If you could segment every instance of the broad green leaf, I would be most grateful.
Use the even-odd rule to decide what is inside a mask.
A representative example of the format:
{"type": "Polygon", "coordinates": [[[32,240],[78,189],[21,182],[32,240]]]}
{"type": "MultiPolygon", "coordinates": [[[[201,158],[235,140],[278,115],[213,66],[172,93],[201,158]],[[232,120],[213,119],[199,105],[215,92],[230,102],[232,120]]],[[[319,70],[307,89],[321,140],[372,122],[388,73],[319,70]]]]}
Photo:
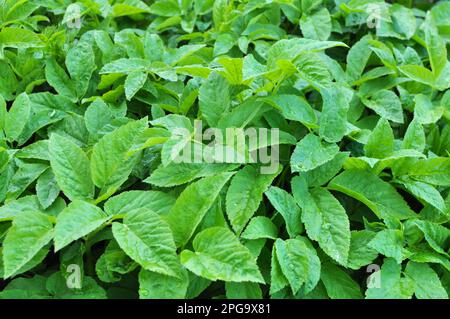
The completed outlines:
{"type": "Polygon", "coordinates": [[[364,150],[367,157],[376,158],[384,158],[388,157],[392,155],[394,150],[394,137],[392,129],[389,123],[386,119],[382,118],[378,121],[376,126],[370,135],[366,145],[364,146],[364,150]]]}
{"type": "Polygon", "coordinates": [[[146,182],[161,187],[170,187],[187,183],[199,178],[218,174],[235,169],[239,165],[233,164],[211,163],[171,163],[167,166],[161,165],[153,171],[151,175],[144,181],[146,182]]]}
{"type": "Polygon", "coordinates": [[[134,71],[136,72],[131,72],[127,77],[125,81],[125,95],[127,100],[131,100],[134,96],[144,85],[147,79],[147,74],[143,72],[139,71],[134,71]]]}
{"type": "Polygon", "coordinates": [[[105,202],[104,207],[105,212],[109,215],[123,215],[135,209],[142,208],[148,209],[162,215],[167,214],[175,202],[175,198],[170,194],[158,191],[150,191],[130,190],[132,191],[123,192],[110,198],[105,202]]]}
{"type": "Polygon", "coordinates": [[[291,120],[298,121],[308,127],[315,127],[317,122],[317,118],[313,110],[306,100],[302,97],[294,95],[282,94],[269,96],[263,100],[270,104],[274,107],[280,110],[285,118],[291,120]]]}
{"type": "Polygon", "coordinates": [[[199,108],[203,117],[211,127],[216,127],[219,120],[222,114],[229,110],[231,102],[228,81],[223,77],[216,73],[211,73],[210,75],[201,86],[199,90],[199,108]]]}
{"type": "Polygon", "coordinates": [[[45,71],[45,75],[48,82],[59,94],[66,96],[72,100],[77,101],[77,95],[74,84],[61,66],[53,59],[49,59],[46,63],[45,71]]]}
{"type": "Polygon", "coordinates": [[[136,156],[129,152],[147,126],[147,119],[145,118],[138,121],[133,121],[120,127],[112,132],[103,136],[93,148],[91,158],[91,168],[92,178],[95,185],[102,189],[102,194],[112,194],[126,181],[134,166],[136,161],[136,156]]]}
{"type": "Polygon", "coordinates": [[[296,294],[304,284],[307,291],[311,291],[319,281],[321,269],[320,261],[314,249],[308,245],[301,239],[291,239],[284,241],[278,238],[275,243],[277,258],[281,270],[288,281],[293,293],[296,294]]]}
{"type": "Polygon", "coordinates": [[[291,169],[295,172],[306,172],[318,167],[333,159],[335,155],[339,152],[339,147],[335,144],[333,144],[321,141],[319,137],[311,133],[303,138],[300,142],[298,142],[292,154],[290,162],[291,164],[291,169]]]}
{"type": "Polygon", "coordinates": [[[67,53],[66,59],[65,61],[67,68],[72,80],[74,81],[74,85],[78,98],[80,98],[84,96],[88,88],[89,82],[93,72],[96,68],[95,59],[94,53],[92,47],[86,42],[82,42],[80,41],[71,48],[67,53]]]}
{"type": "Polygon", "coordinates": [[[5,278],[9,277],[14,274],[29,261],[46,245],[50,242],[53,237],[53,225],[48,215],[42,213],[30,211],[23,211],[14,219],[12,227],[9,230],[3,242],[3,251],[4,273],[5,278]]]}
{"type": "Polygon", "coordinates": [[[55,251],[58,251],[72,242],[94,231],[109,219],[109,216],[96,206],[80,200],[75,200],[68,205],[57,217],[57,220],[55,228],[55,251]]]}
{"type": "Polygon", "coordinates": [[[394,259],[386,258],[380,270],[373,273],[368,280],[368,288],[365,294],[367,299],[410,299],[414,292],[414,284],[408,279],[401,276],[401,265],[397,263],[394,259]]]}
{"type": "Polygon", "coordinates": [[[331,19],[329,11],[325,8],[321,8],[321,9],[311,14],[303,14],[300,23],[300,27],[305,38],[320,40],[327,40],[330,35],[332,26],[331,19]]]}
{"type": "Polygon", "coordinates": [[[369,247],[374,249],[385,256],[394,258],[397,262],[397,263],[401,264],[403,257],[403,234],[400,230],[386,229],[378,232],[372,240],[368,244],[369,247]]]}
{"type": "Polygon", "coordinates": [[[309,191],[306,184],[305,180],[299,177],[294,177],[291,182],[291,186],[294,197],[299,205],[302,209],[302,220],[309,237],[318,242],[320,247],[331,257],[341,265],[346,265],[350,246],[350,240],[351,236],[350,229],[349,220],[345,210],[334,196],[328,190],[321,188],[316,188],[309,191]]]}
{"type": "Polygon", "coordinates": [[[301,223],[301,212],[299,207],[292,196],[284,190],[275,186],[271,186],[265,193],[265,194],[274,208],[282,215],[285,221],[287,230],[291,238],[293,238],[300,234],[303,230],[303,227],[301,223]]]}
{"type": "Polygon", "coordinates": [[[264,174],[259,171],[257,167],[247,165],[236,174],[232,179],[226,195],[226,211],[232,227],[234,231],[238,234],[240,233],[258,208],[263,198],[263,194],[268,188],[276,176],[279,174],[280,170],[271,174],[264,174]]]}
{"type": "Polygon", "coordinates": [[[378,255],[377,251],[368,245],[370,241],[377,235],[373,232],[368,230],[361,230],[359,231],[351,231],[351,240],[349,253],[347,266],[352,269],[356,270],[373,262],[378,255]]]}
{"type": "Polygon", "coordinates": [[[88,158],[81,148],[67,138],[56,134],[52,134],[49,140],[49,147],[50,163],[58,185],[67,197],[72,200],[77,199],[89,199],[93,197],[94,193],[94,185],[92,181],[90,169],[90,163],[88,158]]]}
{"type": "Polygon", "coordinates": [[[209,209],[213,204],[221,190],[234,173],[223,173],[217,175],[204,178],[187,186],[177,199],[171,210],[167,216],[167,220],[172,230],[175,241],[178,247],[184,246],[189,240],[194,233],[196,229],[209,209]]]}
{"type": "Polygon", "coordinates": [[[142,269],[139,273],[139,295],[141,299],[181,299],[186,298],[186,296],[189,280],[187,271],[183,268],[180,272],[182,276],[179,278],[142,269]]]}
{"type": "Polygon", "coordinates": [[[392,185],[384,181],[375,175],[369,172],[360,170],[348,170],[335,177],[329,184],[329,189],[339,191],[360,201],[369,207],[376,215],[385,220],[414,218],[416,215],[392,185]]]}
{"type": "Polygon", "coordinates": [[[6,137],[11,141],[17,140],[25,128],[26,124],[29,119],[31,110],[30,109],[30,99],[26,93],[22,93],[16,98],[7,115],[5,120],[5,124],[4,129],[6,137]]]}
{"type": "Polygon", "coordinates": [[[203,231],[197,235],[193,242],[193,247],[195,251],[185,250],[181,252],[180,256],[182,264],[189,270],[197,275],[213,281],[220,280],[231,282],[248,282],[265,283],[257,265],[255,258],[245,246],[243,246],[231,231],[225,228],[219,227],[213,227],[203,231]]]}
{"type": "Polygon", "coordinates": [[[448,294],[441,282],[437,274],[429,265],[421,263],[409,262],[406,267],[405,274],[411,278],[414,282],[415,289],[414,292],[415,296],[419,299],[448,299],[448,294]]]}
{"type": "Polygon", "coordinates": [[[171,276],[180,278],[180,268],[178,256],[176,254],[176,248],[171,231],[168,224],[158,215],[151,211],[143,209],[136,209],[127,213],[123,220],[123,223],[115,222],[112,225],[113,234],[119,245],[130,257],[138,263],[146,270],[156,272],[163,275],[171,276]]]}
{"type": "Polygon", "coordinates": [[[325,286],[328,296],[332,299],[362,299],[363,297],[361,290],[357,282],[352,279],[350,275],[337,266],[330,263],[324,263],[321,267],[321,273],[320,277],[325,286]]]}
{"type": "Polygon", "coordinates": [[[36,184],[36,193],[39,201],[41,205],[44,209],[48,208],[56,199],[60,192],[60,189],[58,185],[54,173],[49,169],[42,174],[38,177],[36,184]]]}
{"type": "Polygon", "coordinates": [[[404,123],[402,106],[400,101],[396,94],[391,91],[387,90],[382,90],[377,92],[369,99],[363,98],[362,101],[366,106],[374,111],[383,118],[397,123],[404,123]]]}
{"type": "Polygon", "coordinates": [[[269,218],[262,216],[256,216],[251,219],[244,231],[241,235],[242,238],[251,240],[263,238],[276,239],[278,236],[278,230],[276,226],[272,222],[269,218]]]}

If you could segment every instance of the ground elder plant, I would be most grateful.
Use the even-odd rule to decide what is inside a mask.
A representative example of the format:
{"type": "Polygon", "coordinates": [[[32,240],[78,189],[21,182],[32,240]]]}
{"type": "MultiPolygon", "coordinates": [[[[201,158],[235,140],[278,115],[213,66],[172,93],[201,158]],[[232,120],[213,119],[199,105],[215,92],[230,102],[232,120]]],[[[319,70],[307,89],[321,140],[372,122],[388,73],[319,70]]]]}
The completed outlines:
{"type": "Polygon", "coordinates": [[[266,0],[147,0],[32,0],[28,1],[0,0],[0,298],[395,298],[448,298],[450,291],[450,125],[450,68],[448,49],[450,38],[450,1],[266,0]]]}

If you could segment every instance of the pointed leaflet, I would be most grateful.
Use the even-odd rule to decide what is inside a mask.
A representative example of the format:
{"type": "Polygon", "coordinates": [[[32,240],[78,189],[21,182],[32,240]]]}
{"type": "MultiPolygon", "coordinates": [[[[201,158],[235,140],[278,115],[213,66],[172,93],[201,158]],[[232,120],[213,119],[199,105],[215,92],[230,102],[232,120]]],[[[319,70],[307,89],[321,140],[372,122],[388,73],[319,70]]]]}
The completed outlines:
{"type": "Polygon", "coordinates": [[[139,282],[139,297],[142,299],[181,299],[186,298],[186,295],[189,283],[188,272],[183,268],[181,271],[181,276],[180,278],[169,276],[159,273],[141,269],[138,276],[139,282]]]}
{"type": "Polygon", "coordinates": [[[372,248],[387,257],[391,257],[395,259],[397,263],[401,264],[403,257],[403,235],[402,231],[398,230],[390,229],[386,229],[377,233],[373,239],[368,243],[368,247],[372,248]]]}
{"type": "Polygon", "coordinates": [[[375,214],[381,218],[389,220],[393,218],[404,219],[415,217],[417,216],[409,207],[405,201],[395,189],[392,185],[384,181],[374,174],[367,171],[359,170],[347,170],[336,177],[330,182],[328,187],[333,190],[342,192],[362,202],[370,208],[375,214]]]}
{"type": "Polygon", "coordinates": [[[288,94],[279,94],[275,95],[271,95],[263,100],[268,103],[274,107],[280,110],[285,118],[289,120],[299,121],[306,126],[312,128],[317,126],[317,119],[316,115],[314,111],[305,98],[299,96],[288,94]]]}
{"type": "Polygon", "coordinates": [[[26,126],[30,116],[30,99],[26,93],[22,93],[17,96],[5,118],[4,122],[4,131],[6,136],[9,141],[13,141],[18,139],[21,134],[26,126]]]}
{"type": "Polygon", "coordinates": [[[302,217],[308,236],[312,239],[318,241],[320,247],[332,258],[342,265],[346,265],[350,246],[350,239],[351,235],[350,230],[349,220],[345,210],[334,196],[330,192],[323,188],[316,188],[309,191],[305,181],[300,177],[293,177],[291,185],[294,197],[301,208],[302,206],[302,217]]]}
{"type": "Polygon", "coordinates": [[[92,48],[89,43],[80,41],[71,48],[67,53],[65,61],[68,70],[72,80],[74,83],[76,93],[78,98],[82,98],[85,94],[88,88],[89,82],[93,72],[96,68],[95,60],[95,56],[92,48]]]}
{"type": "Polygon", "coordinates": [[[388,121],[381,117],[376,126],[373,130],[368,139],[367,143],[364,147],[365,155],[371,158],[380,158],[380,159],[388,157],[393,154],[394,148],[394,137],[392,129],[388,121]]]}
{"type": "Polygon", "coordinates": [[[275,239],[278,237],[278,229],[272,222],[268,217],[262,216],[257,216],[252,218],[247,226],[241,236],[243,238],[251,240],[264,238],[275,239]]]}
{"type": "Polygon", "coordinates": [[[293,153],[292,154],[290,162],[291,166],[293,172],[306,172],[315,168],[333,159],[335,155],[339,152],[339,148],[336,144],[332,144],[325,142],[321,141],[319,137],[311,133],[303,138],[300,142],[298,142],[293,153]]]}
{"type": "Polygon", "coordinates": [[[137,121],[130,122],[110,133],[102,137],[99,141],[93,148],[91,159],[91,167],[92,177],[95,185],[101,188],[103,193],[110,194],[114,192],[128,177],[136,161],[136,156],[129,154],[129,152],[147,126],[147,117],[137,121]]]}
{"type": "Polygon", "coordinates": [[[49,207],[55,200],[59,194],[60,190],[58,185],[54,174],[50,168],[38,177],[36,184],[36,192],[38,199],[40,203],[44,209],[49,207]]]}
{"type": "Polygon", "coordinates": [[[108,220],[109,216],[96,206],[80,200],[75,200],[68,205],[57,217],[57,220],[55,228],[55,251],[58,251],[72,242],[90,233],[95,230],[108,220]]]}
{"type": "Polygon", "coordinates": [[[320,116],[320,126],[319,130],[320,136],[324,138],[326,141],[331,143],[341,141],[347,131],[347,113],[350,106],[350,102],[354,93],[350,90],[344,87],[336,85],[332,85],[331,87],[324,87],[319,90],[323,100],[322,113],[320,116]]]}
{"type": "Polygon", "coordinates": [[[407,265],[405,270],[405,274],[413,280],[415,289],[414,290],[415,296],[419,299],[448,299],[448,294],[435,271],[428,264],[422,263],[417,263],[410,261],[407,265]]]}
{"type": "Polygon", "coordinates": [[[245,282],[245,281],[265,283],[256,263],[256,259],[245,246],[243,246],[231,231],[225,228],[219,227],[211,227],[199,233],[195,238],[193,242],[193,247],[195,251],[185,250],[181,252],[180,256],[182,264],[189,270],[197,275],[214,281],[219,280],[235,282],[245,282]]]}
{"type": "Polygon", "coordinates": [[[120,215],[125,214],[132,210],[139,208],[143,208],[148,209],[162,215],[167,214],[175,202],[174,196],[170,194],[158,191],[149,191],[131,190],[119,194],[110,198],[105,202],[104,207],[105,212],[109,215],[120,215]]]}
{"type": "Polygon", "coordinates": [[[171,162],[167,166],[163,165],[158,166],[146,180],[145,178],[145,182],[161,187],[169,187],[184,184],[190,182],[195,179],[217,174],[237,168],[239,164],[217,163],[176,163],[171,162]]]}
{"type": "Polygon", "coordinates": [[[280,268],[285,277],[288,281],[291,287],[293,294],[297,293],[304,283],[307,291],[311,291],[317,284],[319,280],[321,268],[320,261],[314,249],[311,247],[304,241],[300,239],[291,239],[284,241],[278,238],[275,243],[277,258],[280,268]]]}
{"type": "Polygon", "coordinates": [[[348,259],[347,267],[356,270],[373,262],[374,259],[378,257],[378,252],[374,249],[368,246],[368,243],[375,237],[376,233],[368,230],[363,230],[359,231],[351,231],[351,241],[348,259]]]}
{"type": "Polygon", "coordinates": [[[326,7],[321,9],[311,14],[303,14],[300,22],[300,26],[303,34],[305,38],[320,40],[327,40],[331,34],[332,26],[330,14],[326,7]]]}
{"type": "Polygon", "coordinates": [[[231,101],[228,82],[225,78],[216,73],[211,73],[209,77],[204,81],[199,90],[199,108],[203,116],[210,126],[211,127],[216,127],[220,118],[230,107],[231,101]]]}
{"type": "Polygon", "coordinates": [[[408,299],[412,297],[414,290],[414,286],[410,279],[401,277],[401,265],[397,263],[394,259],[386,258],[380,270],[373,273],[368,280],[368,287],[365,294],[367,299],[408,299]]]}
{"type": "Polygon", "coordinates": [[[293,238],[298,235],[303,231],[303,227],[301,221],[301,212],[299,207],[296,203],[292,195],[288,193],[284,190],[275,186],[271,186],[265,193],[265,194],[274,208],[282,215],[285,221],[287,231],[290,237],[293,238]]]}
{"type": "Polygon", "coordinates": [[[233,229],[236,233],[240,233],[258,208],[264,193],[270,185],[275,177],[279,174],[280,170],[273,174],[263,174],[258,171],[259,168],[247,165],[236,174],[231,181],[226,197],[226,212],[233,229]]]}
{"type": "Polygon", "coordinates": [[[213,204],[218,195],[225,184],[234,173],[223,173],[221,174],[204,178],[187,186],[177,199],[166,219],[171,227],[177,247],[183,246],[187,243],[208,210],[213,204]]]}
{"type": "Polygon", "coordinates": [[[352,279],[346,272],[339,267],[328,262],[321,265],[321,279],[327,291],[328,296],[332,299],[362,299],[363,297],[361,290],[357,282],[352,279]]]}
{"type": "Polygon", "coordinates": [[[53,237],[53,225],[48,215],[37,212],[29,211],[24,211],[15,217],[12,226],[9,230],[3,242],[4,277],[7,278],[15,273],[35,256],[46,245],[50,242],[53,237]]]}
{"type": "Polygon", "coordinates": [[[74,84],[61,66],[57,63],[55,59],[47,59],[45,66],[45,76],[49,84],[60,94],[65,96],[69,98],[73,101],[77,100],[76,92],[75,89],[74,84]]]}
{"type": "Polygon", "coordinates": [[[77,199],[88,199],[93,197],[94,193],[94,185],[91,178],[89,159],[83,151],[83,150],[70,140],[62,136],[56,134],[52,134],[49,141],[49,147],[50,163],[58,185],[67,197],[72,200],[77,199]]]}
{"type": "Polygon", "coordinates": [[[369,99],[363,97],[362,101],[367,107],[375,111],[379,115],[383,118],[397,123],[404,123],[402,106],[400,100],[397,95],[393,92],[388,90],[379,90],[369,99]]]}
{"type": "Polygon", "coordinates": [[[119,245],[125,253],[147,270],[156,272],[165,275],[180,277],[180,266],[178,257],[176,254],[176,247],[169,226],[160,216],[153,212],[145,209],[135,209],[128,213],[123,220],[123,223],[115,222],[112,225],[113,234],[119,245]]]}

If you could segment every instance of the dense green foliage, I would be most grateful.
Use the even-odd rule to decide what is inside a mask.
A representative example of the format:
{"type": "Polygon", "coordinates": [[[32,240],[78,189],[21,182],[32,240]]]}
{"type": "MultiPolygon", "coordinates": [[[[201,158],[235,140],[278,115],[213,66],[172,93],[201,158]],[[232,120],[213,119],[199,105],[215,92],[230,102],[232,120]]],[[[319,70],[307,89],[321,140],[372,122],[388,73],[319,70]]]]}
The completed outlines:
{"type": "Polygon", "coordinates": [[[0,298],[446,298],[450,293],[450,67],[447,47],[450,41],[450,2],[350,0],[83,0],[0,0],[0,298]],[[263,174],[262,163],[179,163],[171,156],[182,148],[198,145],[196,120],[202,120],[203,129],[252,128],[280,129],[278,141],[246,146],[238,152],[246,158],[257,150],[279,148],[276,170],[263,174]]]}

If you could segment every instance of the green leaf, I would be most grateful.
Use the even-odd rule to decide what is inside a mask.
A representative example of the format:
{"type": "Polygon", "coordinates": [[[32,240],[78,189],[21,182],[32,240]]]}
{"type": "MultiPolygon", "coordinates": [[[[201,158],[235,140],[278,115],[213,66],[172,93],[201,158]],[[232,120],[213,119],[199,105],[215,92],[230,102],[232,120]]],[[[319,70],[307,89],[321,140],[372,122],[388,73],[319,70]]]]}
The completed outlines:
{"type": "Polygon", "coordinates": [[[105,202],[104,207],[105,212],[109,215],[123,215],[135,209],[144,208],[155,212],[162,215],[168,214],[176,199],[170,194],[158,191],[147,191],[131,190],[119,194],[110,198],[105,202]]]}
{"type": "Polygon", "coordinates": [[[403,233],[399,230],[387,229],[381,231],[377,233],[373,239],[367,245],[385,256],[394,258],[397,262],[397,263],[401,264],[403,257],[403,233]]]}
{"type": "Polygon", "coordinates": [[[386,119],[381,118],[372,132],[369,137],[367,143],[364,147],[365,155],[372,158],[384,158],[388,157],[392,155],[394,150],[394,137],[392,129],[386,119]]]}
{"type": "Polygon", "coordinates": [[[187,183],[192,181],[198,178],[210,176],[235,169],[238,165],[234,164],[218,163],[171,163],[166,166],[162,165],[158,166],[146,180],[145,178],[145,182],[161,187],[170,187],[187,183]]]}
{"type": "Polygon", "coordinates": [[[314,249],[302,240],[300,239],[291,239],[284,241],[278,238],[275,243],[277,258],[281,270],[288,281],[293,293],[295,295],[304,284],[306,291],[311,291],[317,284],[320,278],[321,268],[320,261],[314,249]]]}
{"type": "Polygon", "coordinates": [[[251,240],[256,239],[264,238],[275,239],[278,237],[278,230],[276,226],[272,222],[269,218],[262,216],[258,216],[253,218],[252,218],[247,226],[241,236],[242,238],[251,240]]]}
{"type": "Polygon", "coordinates": [[[352,269],[356,270],[373,262],[378,255],[377,251],[368,245],[370,241],[377,235],[373,232],[368,230],[362,230],[360,231],[351,231],[351,241],[349,253],[347,266],[352,269]]]}
{"type": "Polygon", "coordinates": [[[293,238],[300,234],[303,230],[303,226],[301,223],[301,212],[299,207],[296,203],[293,197],[288,193],[282,189],[275,186],[271,186],[265,193],[265,194],[274,208],[282,215],[286,223],[286,227],[290,237],[293,238]]]}
{"type": "Polygon", "coordinates": [[[5,124],[4,129],[6,137],[11,141],[17,140],[25,128],[25,127],[30,116],[30,99],[26,93],[22,93],[16,98],[7,115],[5,120],[5,124]]]}
{"type": "Polygon", "coordinates": [[[376,215],[385,220],[414,218],[416,215],[410,208],[404,200],[396,191],[394,187],[370,172],[359,170],[348,170],[335,177],[329,184],[329,189],[339,191],[360,201],[369,207],[376,215]]]}
{"type": "Polygon", "coordinates": [[[147,117],[137,121],[132,121],[107,134],[100,139],[98,143],[94,145],[91,157],[91,166],[92,178],[95,185],[101,188],[103,194],[112,194],[126,181],[134,166],[136,161],[136,156],[129,153],[132,148],[137,141],[139,137],[147,126],[147,117]]]}
{"type": "Polygon", "coordinates": [[[57,220],[55,228],[55,252],[63,248],[72,242],[94,231],[109,219],[109,216],[96,206],[80,200],[75,200],[68,205],[57,217],[57,220]]]}
{"type": "Polygon", "coordinates": [[[84,96],[88,88],[89,82],[93,72],[96,68],[95,59],[94,53],[91,46],[86,42],[82,42],[80,41],[71,48],[67,53],[66,59],[65,61],[67,68],[72,80],[74,81],[74,85],[78,99],[84,96]]]}
{"type": "Polygon", "coordinates": [[[426,183],[418,181],[410,180],[401,180],[400,182],[411,194],[427,203],[444,213],[446,213],[447,209],[445,202],[438,190],[434,187],[426,183]]]}
{"type": "Polygon", "coordinates": [[[175,241],[178,247],[184,246],[189,240],[194,233],[197,227],[218,196],[221,190],[234,173],[224,173],[213,176],[204,178],[187,186],[177,199],[169,214],[167,216],[167,220],[172,230],[175,241]]]}
{"type": "Polygon", "coordinates": [[[49,84],[60,94],[68,97],[73,101],[77,100],[76,90],[74,84],[61,66],[54,59],[50,59],[46,61],[45,72],[45,76],[49,84]]]}
{"type": "Polygon", "coordinates": [[[325,286],[328,296],[332,299],[362,299],[363,297],[359,286],[357,282],[352,279],[347,273],[337,266],[330,263],[323,263],[321,269],[321,273],[320,277],[325,286]]]}
{"type": "Polygon", "coordinates": [[[127,77],[125,81],[125,94],[126,98],[128,101],[132,99],[137,92],[143,87],[147,79],[147,73],[139,71],[135,71],[130,73],[127,77]]]}
{"type": "Polygon", "coordinates": [[[326,8],[321,8],[321,9],[311,14],[303,14],[300,23],[300,27],[305,38],[320,40],[326,40],[330,37],[332,27],[330,13],[326,8]]]}
{"type": "Polygon", "coordinates": [[[303,138],[300,142],[298,142],[292,154],[290,161],[293,172],[306,172],[318,167],[323,164],[333,159],[335,155],[339,152],[339,147],[335,144],[331,144],[326,142],[322,142],[319,137],[311,133],[303,138]]]}
{"type": "Polygon", "coordinates": [[[203,117],[211,127],[216,127],[221,115],[229,110],[231,102],[230,98],[229,85],[225,78],[216,73],[211,73],[210,75],[200,87],[199,92],[199,108],[203,117]]]}
{"type": "Polygon", "coordinates": [[[397,123],[403,123],[403,112],[401,103],[399,99],[396,94],[391,91],[387,90],[380,90],[375,93],[370,99],[363,98],[362,101],[366,106],[374,111],[383,118],[397,123]]]}
{"type": "Polygon", "coordinates": [[[180,256],[182,264],[189,270],[197,275],[213,281],[220,280],[231,282],[249,282],[265,283],[257,265],[255,258],[245,246],[243,246],[231,231],[225,228],[219,227],[212,227],[203,231],[197,235],[193,242],[193,247],[195,251],[185,250],[181,252],[180,256]]]}
{"type": "Polygon", "coordinates": [[[414,292],[414,287],[412,282],[408,279],[401,277],[401,265],[397,263],[394,259],[386,258],[380,270],[376,271],[369,277],[368,286],[369,286],[365,294],[367,299],[410,299],[414,292]]]}
{"type": "Polygon", "coordinates": [[[411,278],[414,282],[415,290],[414,289],[415,296],[419,299],[448,299],[448,294],[435,271],[427,264],[411,262],[410,260],[407,265],[405,270],[405,274],[411,278]]]}
{"type": "Polygon", "coordinates": [[[275,177],[279,174],[280,170],[273,174],[263,174],[254,166],[247,165],[242,169],[232,178],[226,197],[226,211],[232,227],[234,231],[238,234],[240,233],[258,208],[262,200],[263,193],[267,190],[275,177]]]}
{"type": "Polygon", "coordinates": [[[308,103],[305,98],[299,96],[286,94],[271,95],[263,100],[270,104],[277,109],[281,111],[284,117],[289,120],[299,121],[303,124],[308,127],[316,127],[317,119],[314,111],[308,103]]]}
{"type": "Polygon", "coordinates": [[[3,242],[3,251],[4,273],[5,278],[9,277],[14,274],[35,256],[46,245],[50,242],[53,237],[53,225],[48,215],[37,212],[29,211],[25,211],[17,215],[3,242]]]}
{"type": "Polygon", "coordinates": [[[94,185],[91,178],[90,163],[88,158],[81,148],[80,148],[73,142],[67,138],[56,134],[52,134],[49,140],[49,145],[50,163],[58,185],[67,197],[72,200],[77,199],[88,199],[93,198],[94,192],[94,185]]]}
{"type": "Polygon", "coordinates": [[[182,277],[179,278],[141,269],[139,273],[139,295],[141,299],[185,299],[189,282],[188,272],[183,268],[180,272],[182,277]]]}
{"type": "Polygon", "coordinates": [[[36,193],[39,201],[41,205],[44,209],[49,207],[56,199],[59,194],[60,190],[58,185],[54,173],[49,169],[42,174],[38,177],[36,184],[36,193]]]}
{"type": "Polygon", "coordinates": [[[334,85],[329,88],[322,88],[321,93],[323,102],[322,111],[320,118],[320,126],[319,130],[320,136],[324,138],[328,142],[338,142],[343,138],[347,131],[347,115],[349,108],[349,104],[353,95],[352,91],[339,86],[334,85]]]}
{"type": "Polygon", "coordinates": [[[328,190],[321,188],[316,188],[309,191],[306,184],[305,180],[299,177],[294,177],[291,182],[293,194],[298,204],[302,209],[302,220],[305,226],[308,236],[319,243],[319,245],[326,253],[340,264],[345,265],[347,262],[351,236],[350,229],[349,220],[345,210],[334,196],[328,190]]]}
{"type": "Polygon", "coordinates": [[[129,212],[124,218],[122,223],[114,222],[112,225],[112,232],[119,245],[125,253],[142,266],[146,270],[169,276],[180,277],[180,269],[178,256],[176,254],[176,248],[169,225],[158,215],[151,211],[143,209],[136,209],[129,212]]]}

